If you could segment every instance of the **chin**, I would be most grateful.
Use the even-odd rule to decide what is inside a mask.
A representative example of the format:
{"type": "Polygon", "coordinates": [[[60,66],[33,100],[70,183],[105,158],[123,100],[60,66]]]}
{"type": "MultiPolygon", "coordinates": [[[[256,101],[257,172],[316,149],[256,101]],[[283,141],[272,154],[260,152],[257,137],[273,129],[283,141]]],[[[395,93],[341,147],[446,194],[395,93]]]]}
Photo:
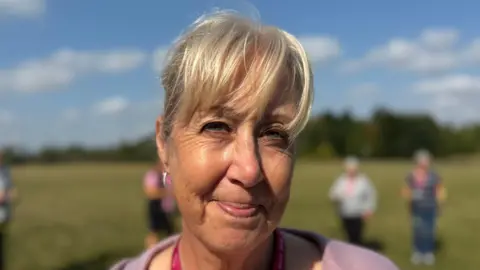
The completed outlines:
{"type": "Polygon", "coordinates": [[[217,228],[213,231],[211,236],[207,236],[205,240],[207,245],[214,251],[220,253],[238,253],[240,250],[245,251],[253,249],[267,238],[268,238],[268,232],[259,229],[248,230],[236,228],[227,227],[225,228],[217,228]]]}
{"type": "Polygon", "coordinates": [[[273,228],[270,228],[269,223],[264,212],[261,212],[253,216],[245,218],[238,218],[227,215],[215,207],[211,207],[207,213],[209,217],[207,222],[203,224],[203,229],[204,241],[215,251],[224,253],[234,252],[238,252],[238,250],[245,250],[252,249],[265,240],[269,235],[273,228]]]}

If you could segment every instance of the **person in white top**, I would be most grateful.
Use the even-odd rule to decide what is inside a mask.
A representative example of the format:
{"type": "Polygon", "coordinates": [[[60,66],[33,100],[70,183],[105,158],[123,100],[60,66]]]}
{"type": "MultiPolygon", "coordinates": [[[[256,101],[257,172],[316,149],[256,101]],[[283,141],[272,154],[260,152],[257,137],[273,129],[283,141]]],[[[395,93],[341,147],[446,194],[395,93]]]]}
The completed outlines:
{"type": "Polygon", "coordinates": [[[354,157],[350,157],[345,160],[345,172],[335,181],[330,190],[329,197],[335,204],[338,216],[339,216],[345,233],[350,243],[358,245],[364,244],[362,242],[365,220],[369,219],[373,214],[376,208],[377,202],[376,192],[375,188],[367,176],[359,171],[359,160],[354,157]]]}

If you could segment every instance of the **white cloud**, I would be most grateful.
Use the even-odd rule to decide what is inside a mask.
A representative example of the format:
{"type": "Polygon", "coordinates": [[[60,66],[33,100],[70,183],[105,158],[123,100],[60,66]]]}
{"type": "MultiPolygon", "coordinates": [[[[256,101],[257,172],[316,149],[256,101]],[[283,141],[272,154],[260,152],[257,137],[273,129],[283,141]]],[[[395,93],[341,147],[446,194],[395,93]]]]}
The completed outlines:
{"type": "Polygon", "coordinates": [[[128,71],[136,68],[143,64],[146,58],[142,51],[125,49],[106,51],[98,51],[88,52],[76,51],[68,49],[63,49],[53,53],[50,57],[43,59],[26,61],[11,69],[0,70],[0,88],[14,91],[31,92],[50,91],[67,85],[73,82],[78,77],[96,73],[119,73],[128,71]]]}
{"type": "Polygon", "coordinates": [[[457,48],[459,32],[452,28],[435,29],[427,29],[422,32],[417,39],[393,38],[385,44],[375,47],[366,53],[363,58],[346,62],[343,69],[347,71],[356,71],[369,68],[385,67],[400,70],[404,70],[419,73],[431,73],[448,71],[458,67],[466,65],[474,53],[477,53],[480,64],[480,43],[475,47],[470,46],[470,48],[462,50],[457,48]]]}
{"type": "Polygon", "coordinates": [[[450,75],[438,78],[425,80],[418,83],[414,87],[417,91],[425,93],[436,94],[453,94],[458,95],[472,93],[480,93],[480,78],[469,75],[457,74],[459,75],[450,75]]]}
{"type": "Polygon", "coordinates": [[[299,38],[299,40],[304,47],[308,54],[311,61],[315,63],[324,63],[339,57],[341,54],[341,49],[340,42],[336,39],[331,37],[323,36],[304,36],[299,38]]]}
{"type": "Polygon", "coordinates": [[[449,51],[442,51],[428,50],[417,43],[402,39],[393,39],[385,45],[375,48],[368,52],[366,56],[360,60],[355,60],[347,63],[346,68],[350,70],[354,70],[373,67],[385,67],[425,73],[449,70],[455,67],[459,63],[456,55],[449,51]]]}
{"type": "Polygon", "coordinates": [[[94,112],[98,114],[107,115],[112,115],[117,114],[123,111],[128,107],[129,103],[129,101],[125,98],[120,96],[116,96],[114,97],[108,98],[102,101],[101,101],[94,105],[94,112]]]}
{"type": "Polygon", "coordinates": [[[458,107],[462,105],[462,103],[460,99],[456,97],[444,95],[438,95],[438,96],[434,98],[434,103],[433,101],[434,108],[443,109],[447,109],[454,108],[458,107]]]}
{"type": "Polygon", "coordinates": [[[0,0],[0,15],[4,14],[25,17],[32,17],[41,14],[45,12],[46,6],[45,0],[0,0]]]}
{"type": "Polygon", "coordinates": [[[12,113],[8,111],[0,110],[0,125],[8,125],[12,123],[13,123],[14,118],[12,113]]]}
{"type": "Polygon", "coordinates": [[[432,49],[443,50],[452,48],[459,40],[459,32],[452,28],[446,28],[442,29],[427,29],[422,32],[419,38],[420,42],[427,47],[432,49]]]}
{"type": "Polygon", "coordinates": [[[477,38],[473,40],[461,54],[460,56],[463,61],[467,64],[472,65],[476,65],[480,64],[480,38],[477,38]]]}
{"type": "Polygon", "coordinates": [[[463,74],[455,74],[432,79],[425,80],[414,84],[413,89],[424,97],[426,97],[428,107],[433,113],[443,119],[450,120],[455,122],[476,121],[480,120],[480,107],[477,105],[480,104],[480,77],[463,74]]]}

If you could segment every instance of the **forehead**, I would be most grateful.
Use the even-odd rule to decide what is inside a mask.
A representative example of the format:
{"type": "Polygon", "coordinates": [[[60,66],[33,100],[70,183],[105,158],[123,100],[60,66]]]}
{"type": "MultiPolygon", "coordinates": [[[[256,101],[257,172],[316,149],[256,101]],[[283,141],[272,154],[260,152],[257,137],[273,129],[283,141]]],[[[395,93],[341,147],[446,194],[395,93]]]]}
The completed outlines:
{"type": "Polygon", "coordinates": [[[345,164],[345,167],[349,169],[357,169],[359,167],[358,164],[347,164],[349,163],[345,164]]]}
{"type": "Polygon", "coordinates": [[[427,154],[418,154],[416,158],[418,162],[419,161],[426,161],[430,160],[430,156],[427,154]]]}
{"type": "MultiPolygon", "coordinates": [[[[202,113],[213,114],[219,117],[234,118],[241,120],[255,120],[259,121],[266,120],[273,120],[286,123],[291,121],[295,116],[298,101],[291,95],[285,94],[285,91],[280,90],[272,92],[272,96],[265,96],[255,100],[250,98],[250,91],[243,89],[236,92],[234,97],[230,97],[230,100],[225,100],[205,108],[205,110],[201,110],[202,113]]],[[[230,95],[226,95],[227,98],[230,95]]]]}

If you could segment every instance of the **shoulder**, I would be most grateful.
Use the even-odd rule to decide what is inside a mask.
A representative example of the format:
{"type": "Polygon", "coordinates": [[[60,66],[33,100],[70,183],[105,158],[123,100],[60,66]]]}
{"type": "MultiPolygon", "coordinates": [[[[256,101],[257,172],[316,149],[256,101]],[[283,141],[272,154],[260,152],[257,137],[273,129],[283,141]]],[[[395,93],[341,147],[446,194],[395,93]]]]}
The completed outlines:
{"type": "Polygon", "coordinates": [[[11,182],[10,175],[9,171],[7,167],[0,167],[0,185],[4,186],[9,184],[11,182]]]}
{"type": "Polygon", "coordinates": [[[2,173],[8,174],[9,172],[10,171],[8,166],[4,165],[2,166],[0,166],[0,172],[4,172],[2,173]]]}
{"type": "Polygon", "coordinates": [[[137,256],[132,258],[126,258],[118,262],[109,268],[109,270],[129,270],[148,269],[152,263],[156,260],[157,255],[166,250],[170,248],[178,239],[178,235],[176,235],[168,238],[160,242],[160,243],[137,256]]]}
{"type": "Polygon", "coordinates": [[[335,184],[336,182],[337,184],[343,182],[345,179],[346,181],[346,177],[345,174],[343,174],[339,175],[335,180],[335,184]]]}
{"type": "Polygon", "coordinates": [[[286,254],[285,259],[286,265],[286,269],[321,269],[322,254],[321,249],[317,246],[311,241],[309,241],[301,236],[291,232],[292,231],[285,231],[283,233],[286,245],[286,254]]]}
{"type": "Polygon", "coordinates": [[[414,173],[415,172],[411,171],[409,172],[408,172],[405,178],[405,181],[408,183],[412,182],[414,178],[414,173]]]}
{"type": "Polygon", "coordinates": [[[339,241],[331,240],[326,246],[324,251],[323,264],[325,270],[341,270],[358,269],[381,270],[398,270],[399,268],[390,260],[384,256],[370,250],[339,241]]]}
{"type": "Polygon", "coordinates": [[[317,254],[322,255],[321,264],[323,270],[345,270],[358,269],[381,270],[398,270],[399,268],[389,259],[379,254],[364,248],[359,247],[342,242],[328,239],[321,235],[312,232],[286,229],[284,231],[297,236],[306,240],[310,240],[309,242],[313,243],[317,250],[317,254]]]}
{"type": "Polygon", "coordinates": [[[432,170],[431,169],[430,174],[434,180],[435,180],[439,181],[441,178],[441,177],[437,171],[432,170]]]}

